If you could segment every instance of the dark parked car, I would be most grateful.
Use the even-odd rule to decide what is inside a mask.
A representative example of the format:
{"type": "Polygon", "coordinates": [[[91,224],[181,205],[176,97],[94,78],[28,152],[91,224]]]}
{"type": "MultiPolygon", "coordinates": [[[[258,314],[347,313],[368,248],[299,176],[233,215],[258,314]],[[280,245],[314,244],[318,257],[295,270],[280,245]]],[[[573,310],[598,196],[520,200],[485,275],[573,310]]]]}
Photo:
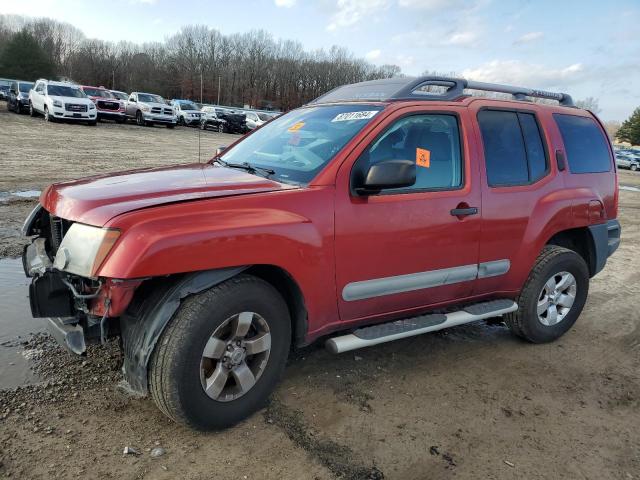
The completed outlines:
{"type": "Polygon", "coordinates": [[[34,84],[33,82],[19,81],[14,81],[9,88],[7,100],[7,109],[20,114],[23,110],[28,110],[29,104],[29,91],[33,88],[34,84]]]}
{"type": "Polygon", "coordinates": [[[232,110],[220,108],[216,108],[215,112],[218,118],[226,121],[225,132],[230,133],[243,134],[248,132],[249,130],[246,123],[246,115],[242,113],[237,113],[232,110]]]}
{"type": "Polygon", "coordinates": [[[10,90],[10,85],[6,84],[0,84],[0,100],[7,100],[8,96],[9,88],[10,90]]]}

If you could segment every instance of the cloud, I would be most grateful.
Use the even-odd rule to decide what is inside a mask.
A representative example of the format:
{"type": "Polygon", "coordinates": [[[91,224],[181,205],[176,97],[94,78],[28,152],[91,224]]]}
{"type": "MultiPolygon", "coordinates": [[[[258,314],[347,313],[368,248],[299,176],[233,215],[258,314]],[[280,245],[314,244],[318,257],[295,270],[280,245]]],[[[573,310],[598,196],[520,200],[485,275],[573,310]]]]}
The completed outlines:
{"type": "Polygon", "coordinates": [[[469,31],[460,31],[458,32],[454,32],[443,42],[445,45],[462,46],[468,46],[474,44],[477,40],[478,36],[475,32],[469,31]]]}
{"type": "Polygon", "coordinates": [[[276,7],[286,8],[290,8],[296,5],[297,1],[298,0],[274,0],[276,7]]]}
{"type": "Polygon", "coordinates": [[[398,5],[401,7],[426,10],[440,10],[451,9],[463,6],[469,2],[465,0],[398,0],[398,5]]]}
{"type": "Polygon", "coordinates": [[[349,27],[355,24],[365,17],[387,8],[391,5],[389,0],[338,0],[336,6],[337,10],[332,16],[329,24],[326,29],[333,32],[339,28],[349,27]]]}
{"type": "Polygon", "coordinates": [[[374,49],[365,54],[365,58],[369,61],[373,61],[377,59],[381,56],[381,50],[379,49],[374,49]]]}
{"type": "Polygon", "coordinates": [[[513,60],[493,60],[475,68],[463,70],[461,75],[466,78],[481,81],[522,85],[532,88],[550,88],[577,82],[584,79],[585,70],[582,64],[578,63],[559,68],[553,68],[542,65],[513,60]]]}
{"type": "Polygon", "coordinates": [[[512,43],[515,45],[519,45],[536,41],[544,37],[544,33],[539,31],[537,32],[530,32],[523,35],[517,39],[512,43]]]}

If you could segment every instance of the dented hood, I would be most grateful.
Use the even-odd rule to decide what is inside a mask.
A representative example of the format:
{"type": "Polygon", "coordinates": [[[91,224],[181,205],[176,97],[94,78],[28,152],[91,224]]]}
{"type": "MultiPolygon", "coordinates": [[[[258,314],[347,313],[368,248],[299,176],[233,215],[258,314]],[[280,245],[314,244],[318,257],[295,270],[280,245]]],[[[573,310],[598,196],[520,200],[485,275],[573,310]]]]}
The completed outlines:
{"type": "Polygon", "coordinates": [[[40,202],[46,210],[58,217],[91,225],[102,226],[115,216],[135,210],[170,203],[202,199],[265,192],[289,189],[297,187],[280,183],[237,169],[226,168],[210,164],[191,164],[168,167],[129,171],[114,174],[90,177],[73,181],[54,184],[48,187],[41,195],[40,202]]]}

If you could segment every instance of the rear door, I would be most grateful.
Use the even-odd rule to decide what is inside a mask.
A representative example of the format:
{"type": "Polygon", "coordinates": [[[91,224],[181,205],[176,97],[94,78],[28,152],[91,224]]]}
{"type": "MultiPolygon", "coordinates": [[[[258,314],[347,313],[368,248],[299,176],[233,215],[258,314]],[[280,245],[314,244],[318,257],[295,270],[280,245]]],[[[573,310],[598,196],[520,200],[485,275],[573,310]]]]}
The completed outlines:
{"type": "Polygon", "coordinates": [[[469,141],[466,108],[450,107],[445,110],[411,107],[397,111],[377,126],[343,164],[338,175],[336,187],[335,230],[337,292],[341,319],[346,321],[419,309],[445,302],[462,299],[470,294],[476,279],[480,228],[480,186],[472,159],[474,147],[469,141]],[[377,162],[391,159],[411,160],[417,163],[417,181],[413,187],[384,191],[377,195],[361,196],[353,192],[349,185],[353,174],[377,162]],[[475,215],[456,216],[455,208],[477,209],[475,215]]]}
{"type": "Polygon", "coordinates": [[[480,242],[479,262],[493,262],[491,271],[479,278],[474,292],[478,294],[497,294],[517,291],[521,288],[539,251],[539,243],[546,230],[561,229],[571,220],[571,200],[567,195],[563,195],[564,181],[557,171],[556,162],[551,162],[550,152],[555,150],[549,136],[541,126],[550,121],[549,114],[525,105],[521,108],[510,108],[487,106],[479,102],[470,106],[481,144],[482,196],[482,232],[480,242]],[[545,120],[539,117],[545,113],[545,120]]]}

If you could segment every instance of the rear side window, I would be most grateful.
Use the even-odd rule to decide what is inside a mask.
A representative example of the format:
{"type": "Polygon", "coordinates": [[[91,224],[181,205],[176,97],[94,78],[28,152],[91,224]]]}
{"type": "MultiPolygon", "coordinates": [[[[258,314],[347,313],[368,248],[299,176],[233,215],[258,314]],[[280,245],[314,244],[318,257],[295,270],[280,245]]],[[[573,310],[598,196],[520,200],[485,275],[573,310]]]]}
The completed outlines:
{"type": "Polygon", "coordinates": [[[547,171],[548,164],[544,146],[538,124],[533,114],[520,112],[489,110],[484,110],[478,113],[478,119],[483,141],[488,183],[491,186],[499,186],[520,185],[532,183],[543,177],[547,171]]]}
{"type": "Polygon", "coordinates": [[[608,143],[596,122],[592,118],[563,114],[553,114],[554,118],[560,130],[562,136],[568,162],[571,173],[590,173],[607,172],[611,170],[611,162],[608,143]]]}

